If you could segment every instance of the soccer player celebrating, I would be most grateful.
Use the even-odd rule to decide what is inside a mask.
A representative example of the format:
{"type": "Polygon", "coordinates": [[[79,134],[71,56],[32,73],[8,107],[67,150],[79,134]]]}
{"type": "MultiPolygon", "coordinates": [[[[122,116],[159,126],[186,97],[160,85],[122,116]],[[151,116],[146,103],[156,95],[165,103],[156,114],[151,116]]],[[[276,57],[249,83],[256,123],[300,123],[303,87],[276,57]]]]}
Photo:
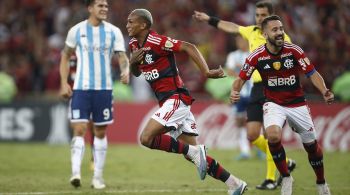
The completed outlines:
{"type": "MultiPolygon", "coordinates": [[[[281,175],[277,181],[275,176],[276,168],[269,149],[266,138],[261,133],[263,118],[262,106],[265,100],[263,89],[262,81],[258,71],[254,71],[252,76],[253,84],[247,109],[247,134],[248,140],[262,151],[266,153],[267,170],[265,179],[261,184],[256,186],[257,189],[266,190],[274,190],[280,183],[282,179],[281,175]]],[[[221,20],[215,17],[209,17],[206,13],[195,11],[193,17],[199,21],[205,21],[209,24],[227,33],[238,33],[249,42],[249,48],[250,52],[262,45],[266,43],[262,33],[261,27],[262,19],[274,13],[271,2],[265,1],[260,1],[256,3],[255,18],[256,25],[243,26],[227,21],[221,20]]],[[[293,171],[296,166],[295,160],[287,159],[289,172],[293,171]]],[[[284,37],[287,42],[291,42],[287,34],[284,34],[284,37]]]]}
{"type": "Polygon", "coordinates": [[[107,20],[108,4],[107,0],[86,0],[87,7],[89,14],[89,18],[75,25],[69,30],[62,53],[60,65],[61,85],[61,95],[67,98],[71,98],[70,112],[71,116],[71,125],[74,131],[71,146],[72,177],[69,182],[75,187],[81,187],[81,164],[85,148],[84,137],[90,118],[94,124],[94,141],[93,145],[94,155],[94,173],[91,185],[96,189],[102,189],[106,186],[103,179],[103,170],[105,162],[107,148],[106,127],[113,122],[112,103],[112,87],[111,64],[111,59],[114,52],[117,54],[121,71],[121,80],[124,84],[129,82],[129,63],[128,58],[125,52],[124,40],[120,29],[104,20],[107,20]],[[77,59],[77,70],[74,84],[73,91],[68,82],[69,68],[68,63],[70,56],[75,52],[77,59]]]}
{"type": "Polygon", "coordinates": [[[190,109],[193,99],[180,77],[176,63],[174,53],[182,51],[186,52],[196,64],[204,75],[209,78],[221,78],[225,76],[222,68],[209,70],[209,69],[202,55],[193,44],[183,41],[177,40],[158,34],[151,29],[153,22],[151,13],[145,9],[135,9],[129,14],[126,27],[129,35],[132,38],[129,43],[131,54],[130,61],[132,73],[136,76],[143,74],[145,78],[152,88],[159,103],[160,107],[149,120],[140,137],[141,144],[149,148],[174,153],[182,154],[196,165],[199,173],[200,179],[204,179],[207,173],[214,178],[222,181],[228,186],[230,194],[243,194],[246,188],[247,184],[243,181],[237,178],[224,169],[216,160],[206,155],[206,151],[204,145],[197,145],[196,138],[199,133],[197,129],[194,117],[190,109]]]}
{"type": "Polygon", "coordinates": [[[246,62],[244,66],[241,70],[238,78],[233,83],[230,99],[232,103],[236,103],[240,97],[239,92],[244,84],[251,76],[254,69],[258,70],[262,77],[264,87],[264,91],[267,101],[263,104],[264,118],[264,127],[266,130],[268,144],[276,166],[283,178],[281,192],[282,195],[292,195],[292,189],[293,179],[288,170],[285,158],[286,154],[282,144],[281,145],[282,128],[285,122],[288,122],[293,131],[299,134],[307,153],[310,164],[316,175],[316,183],[320,195],[331,194],[324,178],[323,156],[323,152],[316,139],[316,134],[314,125],[305,99],[303,90],[300,83],[299,72],[304,73],[321,93],[326,103],[331,103],[334,98],[333,94],[326,86],[322,77],[316,70],[314,66],[305,55],[304,51],[297,45],[284,42],[284,30],[280,17],[275,15],[265,18],[262,22],[262,31],[267,43],[259,47],[255,50],[246,58],[246,62]]]}

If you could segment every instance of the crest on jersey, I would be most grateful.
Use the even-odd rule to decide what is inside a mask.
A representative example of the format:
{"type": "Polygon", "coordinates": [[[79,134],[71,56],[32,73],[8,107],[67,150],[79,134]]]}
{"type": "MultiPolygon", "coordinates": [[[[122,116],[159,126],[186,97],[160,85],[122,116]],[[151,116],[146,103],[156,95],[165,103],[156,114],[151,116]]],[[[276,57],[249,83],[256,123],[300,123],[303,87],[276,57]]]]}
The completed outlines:
{"type": "Polygon", "coordinates": [[[165,42],[165,47],[168,48],[172,48],[174,46],[172,42],[168,40],[165,42]]]}
{"type": "Polygon", "coordinates": [[[293,63],[293,59],[286,59],[284,63],[284,68],[285,66],[288,70],[289,69],[293,68],[294,64],[293,63]]]}
{"type": "Polygon", "coordinates": [[[151,64],[154,63],[153,59],[152,58],[152,54],[146,54],[145,57],[145,62],[146,60],[147,64],[151,64]]]}
{"type": "Polygon", "coordinates": [[[279,62],[273,62],[273,64],[272,64],[274,69],[276,70],[280,70],[281,66],[281,63],[279,62]]]}

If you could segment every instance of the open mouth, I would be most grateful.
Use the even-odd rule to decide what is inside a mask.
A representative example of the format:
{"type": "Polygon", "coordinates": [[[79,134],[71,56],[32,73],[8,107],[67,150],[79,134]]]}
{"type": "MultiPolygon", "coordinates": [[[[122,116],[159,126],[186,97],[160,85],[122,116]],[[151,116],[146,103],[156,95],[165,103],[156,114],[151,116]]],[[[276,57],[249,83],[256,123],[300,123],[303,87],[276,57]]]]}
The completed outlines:
{"type": "Polygon", "coordinates": [[[276,39],[278,41],[283,41],[283,36],[277,36],[276,39]]]}

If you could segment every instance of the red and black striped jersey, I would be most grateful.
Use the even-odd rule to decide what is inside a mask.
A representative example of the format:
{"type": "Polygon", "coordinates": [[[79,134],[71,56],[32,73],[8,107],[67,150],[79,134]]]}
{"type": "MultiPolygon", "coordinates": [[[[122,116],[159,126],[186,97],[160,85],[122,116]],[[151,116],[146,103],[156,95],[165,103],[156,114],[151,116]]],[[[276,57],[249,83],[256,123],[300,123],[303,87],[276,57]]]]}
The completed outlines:
{"type": "Polygon", "coordinates": [[[316,71],[313,64],[311,64],[309,60],[305,55],[304,51],[297,45],[285,42],[281,50],[278,54],[273,54],[269,52],[265,45],[260,46],[247,57],[244,65],[239,75],[242,79],[246,80],[250,79],[252,73],[256,68],[261,75],[263,80],[265,97],[266,97],[267,101],[271,101],[284,106],[294,107],[306,104],[303,90],[300,81],[299,74],[302,73],[309,77],[316,71]]]}
{"type": "Polygon", "coordinates": [[[139,43],[136,38],[132,38],[129,42],[129,49],[133,52],[139,49],[143,49],[145,52],[144,58],[138,66],[138,68],[145,78],[150,85],[155,94],[155,95],[159,102],[161,104],[169,98],[176,96],[180,98],[184,103],[188,105],[192,104],[193,100],[185,86],[181,78],[178,73],[178,69],[176,63],[174,52],[179,52],[182,41],[173,39],[166,36],[160,35],[154,31],[150,31],[145,40],[144,43],[139,43]]]}

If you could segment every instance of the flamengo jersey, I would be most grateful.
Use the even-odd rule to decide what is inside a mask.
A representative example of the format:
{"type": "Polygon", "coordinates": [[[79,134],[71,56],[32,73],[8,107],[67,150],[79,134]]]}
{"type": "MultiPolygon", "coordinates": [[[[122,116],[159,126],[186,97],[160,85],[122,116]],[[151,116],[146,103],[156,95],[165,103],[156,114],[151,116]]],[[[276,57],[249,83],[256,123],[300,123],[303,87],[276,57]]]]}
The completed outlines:
{"type": "Polygon", "coordinates": [[[285,42],[279,54],[275,55],[271,54],[267,49],[265,45],[260,46],[247,57],[246,62],[239,74],[240,78],[247,80],[251,77],[252,72],[257,69],[262,77],[264,86],[264,91],[267,101],[271,101],[283,106],[294,107],[307,104],[305,102],[304,93],[301,86],[299,78],[299,73],[302,72],[309,77],[316,71],[313,65],[305,55],[304,51],[299,46],[285,42]]]}
{"type": "Polygon", "coordinates": [[[77,63],[77,70],[73,90],[112,90],[111,61],[112,56],[114,51],[121,51],[125,52],[124,40],[120,29],[109,23],[104,21],[98,26],[93,26],[85,20],[72,27],[69,31],[65,42],[67,46],[76,49],[77,63]]]}
{"type": "Polygon", "coordinates": [[[140,71],[144,76],[147,81],[150,85],[154,92],[156,97],[161,105],[165,100],[166,100],[175,94],[179,94],[181,99],[185,104],[190,105],[193,100],[188,91],[185,87],[183,82],[178,73],[178,69],[176,65],[174,52],[178,52],[182,42],[162,35],[157,34],[155,31],[150,31],[142,46],[135,38],[131,39],[129,43],[129,47],[132,52],[142,48],[145,52],[144,58],[138,67],[140,71]]]}

